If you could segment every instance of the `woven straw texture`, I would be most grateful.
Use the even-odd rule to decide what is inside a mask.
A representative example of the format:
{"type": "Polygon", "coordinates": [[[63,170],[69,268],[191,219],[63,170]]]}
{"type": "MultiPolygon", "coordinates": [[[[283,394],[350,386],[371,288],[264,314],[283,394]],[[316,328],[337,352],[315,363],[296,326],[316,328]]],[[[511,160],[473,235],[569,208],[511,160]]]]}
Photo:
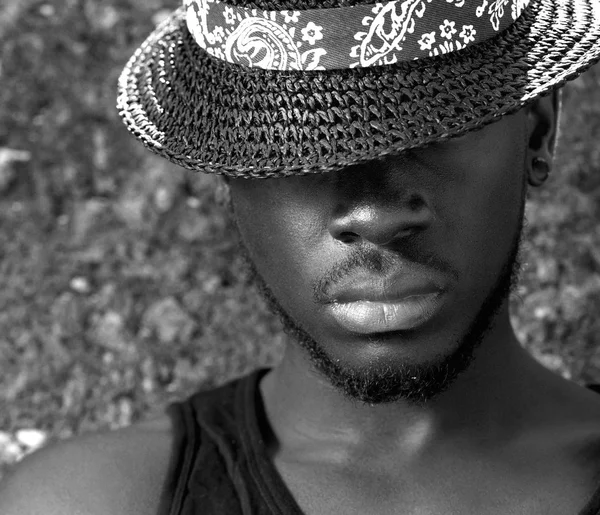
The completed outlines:
{"type": "MultiPolygon", "coordinates": [[[[270,178],[338,171],[351,166],[469,132],[517,111],[536,98],[564,85],[600,60],[600,11],[597,0],[533,0],[518,20],[504,32],[482,44],[440,56],[379,67],[310,72],[261,70],[243,67],[214,59],[195,43],[186,27],[183,8],[178,10],[162,23],[138,49],[122,72],[119,82],[118,109],[129,130],[153,151],[175,163],[192,170],[244,178],[270,178]]],[[[257,2],[248,6],[273,8],[272,2],[257,2]]],[[[298,2],[288,1],[287,8],[298,8],[298,2]]]]}

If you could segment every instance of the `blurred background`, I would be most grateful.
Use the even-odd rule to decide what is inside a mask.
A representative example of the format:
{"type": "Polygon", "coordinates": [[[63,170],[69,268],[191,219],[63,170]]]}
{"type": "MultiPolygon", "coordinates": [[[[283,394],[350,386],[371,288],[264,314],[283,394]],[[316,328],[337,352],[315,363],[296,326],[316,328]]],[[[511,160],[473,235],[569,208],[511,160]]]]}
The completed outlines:
{"type": "MultiPolygon", "coordinates": [[[[209,388],[279,360],[286,339],[279,324],[247,281],[224,210],[216,203],[214,178],[186,171],[152,155],[126,131],[115,109],[117,77],[128,58],[158,22],[181,3],[175,0],[0,0],[0,474],[28,453],[52,441],[95,430],[124,427],[201,388],[209,388]]],[[[543,365],[580,384],[600,382],[600,71],[597,65],[566,87],[562,134],[552,175],[545,187],[532,193],[528,202],[523,275],[518,293],[512,297],[512,320],[522,343],[543,365]]]]}

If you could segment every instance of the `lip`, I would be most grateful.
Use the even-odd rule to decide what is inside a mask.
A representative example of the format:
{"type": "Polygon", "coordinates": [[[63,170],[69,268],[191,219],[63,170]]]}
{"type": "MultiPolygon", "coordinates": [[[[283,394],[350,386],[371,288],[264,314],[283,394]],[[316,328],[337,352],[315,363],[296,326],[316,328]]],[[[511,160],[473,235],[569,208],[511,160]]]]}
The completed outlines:
{"type": "Polygon", "coordinates": [[[384,301],[378,301],[360,300],[349,302],[329,304],[326,309],[337,322],[346,329],[354,333],[367,334],[407,330],[411,330],[423,325],[435,316],[443,306],[444,296],[442,292],[417,295],[410,295],[398,300],[384,301]]]}
{"type": "Polygon", "coordinates": [[[374,277],[367,273],[347,277],[344,281],[334,285],[327,298],[326,310],[337,323],[351,332],[363,334],[411,330],[423,325],[435,316],[443,307],[448,285],[446,278],[432,271],[415,268],[405,269],[391,277],[374,277]]]}
{"type": "Polygon", "coordinates": [[[398,302],[411,297],[441,293],[445,288],[445,282],[440,278],[435,278],[431,275],[415,271],[386,278],[374,277],[367,275],[352,276],[334,286],[328,296],[328,303],[334,303],[339,304],[363,301],[378,302],[398,302]]]}

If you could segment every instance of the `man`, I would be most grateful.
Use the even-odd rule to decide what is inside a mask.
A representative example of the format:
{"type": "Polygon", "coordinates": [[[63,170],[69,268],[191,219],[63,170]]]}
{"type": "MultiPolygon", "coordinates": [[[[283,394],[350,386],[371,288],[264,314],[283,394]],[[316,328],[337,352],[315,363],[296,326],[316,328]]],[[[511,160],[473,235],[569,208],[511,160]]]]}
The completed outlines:
{"type": "Polygon", "coordinates": [[[0,490],[0,513],[6,515],[83,513],[88,514],[514,514],[600,514],[600,399],[596,393],[549,372],[522,349],[509,323],[508,296],[517,279],[520,240],[527,188],[542,186],[550,173],[561,109],[558,87],[600,58],[600,8],[592,0],[462,2],[412,1],[371,5],[227,4],[191,0],[155,31],[132,59],[121,77],[119,106],[129,129],[153,150],[190,169],[224,174],[240,242],[262,293],[296,341],[288,345],[281,363],[169,407],[165,416],[115,432],[81,437],[43,450],[25,459],[0,490]]]}

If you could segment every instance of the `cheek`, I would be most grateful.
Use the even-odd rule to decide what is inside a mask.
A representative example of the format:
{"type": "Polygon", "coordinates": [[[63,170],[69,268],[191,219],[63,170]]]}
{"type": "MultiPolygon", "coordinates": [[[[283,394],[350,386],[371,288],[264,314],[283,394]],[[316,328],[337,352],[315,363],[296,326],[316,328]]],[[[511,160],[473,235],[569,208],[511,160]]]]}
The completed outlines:
{"type": "Polygon", "coordinates": [[[482,280],[486,277],[493,277],[504,264],[516,237],[523,197],[523,157],[521,152],[516,152],[512,146],[512,159],[506,159],[506,154],[502,152],[509,149],[492,148],[481,154],[473,154],[469,162],[462,165],[462,169],[467,171],[459,182],[452,186],[451,198],[462,200],[463,204],[459,209],[451,205],[446,207],[461,214],[457,217],[448,217],[452,226],[447,229],[456,236],[456,240],[461,242],[466,271],[472,277],[476,277],[482,280]]]}
{"type": "MultiPolygon", "coordinates": [[[[311,278],[309,273],[314,251],[318,249],[323,237],[324,218],[322,210],[315,205],[315,200],[303,195],[291,195],[281,186],[277,188],[277,192],[267,184],[262,184],[240,191],[232,190],[232,197],[239,229],[244,242],[259,273],[286,307],[286,298],[305,298],[307,295],[298,295],[299,290],[310,290],[311,278]]],[[[293,181],[282,179],[289,181],[288,186],[293,186],[293,181]]]]}
{"type": "Polygon", "coordinates": [[[474,162],[472,178],[476,204],[481,215],[478,220],[489,227],[491,231],[498,234],[503,233],[512,240],[514,231],[520,215],[524,190],[524,148],[520,141],[513,138],[498,138],[498,140],[488,140],[486,145],[482,146],[482,152],[477,153],[474,162]]]}

